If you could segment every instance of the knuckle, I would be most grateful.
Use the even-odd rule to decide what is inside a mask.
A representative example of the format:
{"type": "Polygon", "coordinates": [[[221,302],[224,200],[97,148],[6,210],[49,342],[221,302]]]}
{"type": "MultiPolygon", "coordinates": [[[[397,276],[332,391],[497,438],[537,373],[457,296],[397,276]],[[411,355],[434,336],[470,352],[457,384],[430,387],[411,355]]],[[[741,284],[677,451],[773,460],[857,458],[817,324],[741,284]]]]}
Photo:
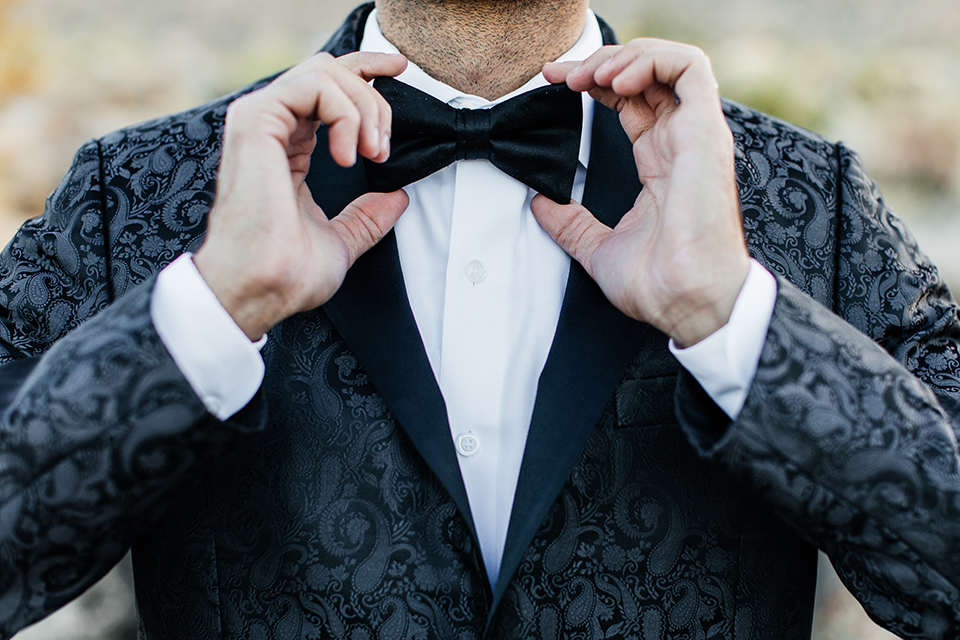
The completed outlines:
{"type": "Polygon", "coordinates": [[[347,53],[335,58],[331,55],[327,53],[331,60],[335,61],[342,66],[351,67],[355,64],[358,59],[361,60],[363,59],[361,52],[354,51],[347,53]]]}
{"type": "Polygon", "coordinates": [[[227,123],[232,122],[242,115],[244,111],[248,108],[247,105],[249,102],[249,96],[244,96],[235,100],[228,105],[225,118],[227,123]]]}
{"type": "MultiPolygon", "coordinates": [[[[329,53],[324,52],[320,52],[315,54],[293,69],[294,73],[288,72],[291,80],[300,77],[305,76],[309,78],[316,77],[320,74],[327,75],[333,70],[337,64],[335,60],[329,53]]],[[[281,78],[288,75],[284,74],[281,78]]]]}
{"type": "Polygon", "coordinates": [[[239,97],[228,105],[225,117],[225,126],[237,127],[239,122],[247,122],[261,111],[261,106],[264,100],[262,93],[258,91],[239,97]]]}
{"type": "Polygon", "coordinates": [[[347,109],[342,115],[339,121],[345,127],[352,129],[359,129],[362,119],[359,111],[355,109],[347,109]]]}
{"type": "Polygon", "coordinates": [[[597,65],[607,60],[612,58],[622,51],[627,50],[630,43],[626,45],[605,45],[595,52],[589,59],[593,60],[597,65]]]}
{"type": "Polygon", "coordinates": [[[348,71],[353,76],[358,76],[368,69],[370,65],[368,56],[361,52],[352,52],[336,58],[332,58],[337,64],[341,71],[348,71]]]}
{"type": "Polygon", "coordinates": [[[387,232],[380,228],[372,216],[365,211],[362,205],[356,203],[352,203],[333,221],[341,226],[344,231],[343,237],[349,249],[351,263],[368,248],[381,240],[387,232]]]}
{"type": "Polygon", "coordinates": [[[360,215],[357,216],[358,230],[362,239],[369,244],[374,244],[383,238],[385,231],[376,223],[375,219],[364,211],[360,209],[360,215]]]}
{"type": "Polygon", "coordinates": [[[259,100],[262,94],[259,91],[246,94],[237,98],[230,103],[227,108],[228,117],[231,114],[241,113],[255,108],[256,104],[259,100]]]}
{"type": "Polygon", "coordinates": [[[578,253],[582,251],[582,245],[588,231],[589,225],[585,215],[585,211],[581,209],[561,228],[558,238],[561,245],[573,249],[578,253]]]}
{"type": "Polygon", "coordinates": [[[330,83],[332,79],[328,70],[322,67],[318,67],[310,70],[308,75],[311,81],[317,84],[317,86],[323,86],[330,83]]]}
{"type": "Polygon", "coordinates": [[[697,46],[691,45],[687,45],[689,53],[695,64],[700,64],[709,67],[710,63],[709,57],[704,50],[697,46]]]}
{"type": "Polygon", "coordinates": [[[375,91],[364,82],[358,91],[350,91],[349,95],[358,108],[365,112],[379,112],[380,107],[375,95],[375,91]]]}

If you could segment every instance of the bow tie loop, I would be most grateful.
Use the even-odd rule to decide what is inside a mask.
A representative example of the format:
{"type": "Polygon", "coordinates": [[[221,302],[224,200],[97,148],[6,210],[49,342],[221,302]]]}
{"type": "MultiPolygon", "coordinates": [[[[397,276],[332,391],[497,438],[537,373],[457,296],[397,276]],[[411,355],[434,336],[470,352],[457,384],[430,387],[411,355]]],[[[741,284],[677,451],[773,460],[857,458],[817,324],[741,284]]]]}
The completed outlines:
{"type": "Polygon", "coordinates": [[[456,160],[483,159],[490,160],[490,138],[491,116],[490,109],[462,109],[455,109],[456,113],[455,127],[457,136],[456,153],[456,160]]]}
{"type": "Polygon", "coordinates": [[[434,173],[458,160],[485,159],[502,171],[557,202],[569,202],[577,166],[582,122],[582,100],[579,93],[571,91],[564,85],[551,85],[527,92],[487,109],[456,109],[410,86],[391,78],[376,78],[374,86],[392,106],[393,118],[390,159],[381,164],[364,159],[369,186],[376,191],[394,191],[434,173]]]}

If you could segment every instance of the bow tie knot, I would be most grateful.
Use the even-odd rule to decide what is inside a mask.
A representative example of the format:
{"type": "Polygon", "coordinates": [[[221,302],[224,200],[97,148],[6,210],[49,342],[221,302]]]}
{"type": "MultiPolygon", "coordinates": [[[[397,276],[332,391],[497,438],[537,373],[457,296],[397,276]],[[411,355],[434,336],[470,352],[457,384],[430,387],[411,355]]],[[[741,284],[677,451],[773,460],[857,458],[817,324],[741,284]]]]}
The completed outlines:
{"type": "Polygon", "coordinates": [[[490,109],[456,109],[456,119],[455,126],[457,135],[456,154],[456,160],[490,159],[490,136],[491,116],[490,109]]]}
{"type": "Polygon", "coordinates": [[[505,173],[558,202],[569,202],[577,165],[582,121],[582,100],[580,94],[570,90],[564,85],[551,85],[530,91],[487,109],[457,109],[392,78],[376,78],[374,85],[392,107],[393,119],[390,158],[382,165],[365,159],[368,182],[374,191],[393,191],[428,176],[458,160],[485,159],[505,173]]]}

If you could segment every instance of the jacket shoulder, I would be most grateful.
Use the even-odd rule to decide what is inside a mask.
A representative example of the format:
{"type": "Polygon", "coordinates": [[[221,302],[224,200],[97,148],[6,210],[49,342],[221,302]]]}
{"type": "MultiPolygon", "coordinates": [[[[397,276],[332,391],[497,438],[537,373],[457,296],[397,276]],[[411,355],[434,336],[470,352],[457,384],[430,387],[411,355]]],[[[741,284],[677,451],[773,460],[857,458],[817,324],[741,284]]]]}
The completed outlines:
{"type": "MultiPolygon", "coordinates": [[[[132,143],[152,142],[158,145],[181,141],[208,139],[212,136],[219,138],[227,108],[235,99],[265,86],[284,71],[281,71],[256,81],[229,94],[193,108],[171,115],[161,117],[115,131],[99,140],[104,153],[119,150],[132,143]]],[[[358,49],[362,26],[375,6],[371,1],[354,9],[343,24],[320,50],[338,56],[358,49]]]]}
{"type": "Polygon", "coordinates": [[[841,146],[817,134],[746,106],[724,100],[723,108],[733,135],[737,182],[743,226],[751,256],[773,272],[784,276],[823,304],[830,305],[834,294],[838,215],[843,210],[838,195],[842,179],[840,160],[841,146]]]}
{"type": "Polygon", "coordinates": [[[97,140],[103,155],[108,157],[123,152],[132,146],[144,145],[157,147],[180,143],[193,148],[204,141],[219,140],[228,106],[236,99],[263,87],[277,77],[278,73],[254,82],[231,93],[183,111],[159,117],[116,130],[103,136],[97,140]]]}
{"type": "Polygon", "coordinates": [[[96,141],[100,154],[98,170],[102,194],[100,199],[111,285],[117,298],[132,286],[152,276],[183,252],[197,250],[202,242],[208,213],[214,201],[224,122],[228,107],[236,99],[269,83],[274,76],[259,80],[235,92],[182,112],[154,119],[109,133],[96,141]]]}
{"type": "Polygon", "coordinates": [[[724,98],[722,104],[724,114],[738,145],[752,146],[780,139],[784,143],[801,143],[826,155],[833,156],[836,152],[836,143],[817,133],[731,100],[724,98]]]}

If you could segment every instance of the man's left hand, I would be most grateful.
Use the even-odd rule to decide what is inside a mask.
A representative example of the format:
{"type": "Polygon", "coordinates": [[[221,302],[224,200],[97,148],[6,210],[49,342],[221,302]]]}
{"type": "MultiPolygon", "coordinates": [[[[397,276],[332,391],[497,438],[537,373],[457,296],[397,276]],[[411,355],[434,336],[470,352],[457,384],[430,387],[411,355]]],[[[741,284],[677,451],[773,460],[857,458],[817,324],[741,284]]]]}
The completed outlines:
{"type": "Polygon", "coordinates": [[[716,84],[708,58],[696,47],[654,39],[637,39],[623,46],[604,47],[582,63],[557,63],[545,65],[543,73],[550,82],[566,82],[572,90],[588,92],[594,99],[619,112],[620,122],[632,143],[638,172],[643,188],[634,206],[613,229],[605,226],[580,204],[560,205],[539,194],[531,205],[537,220],[565,251],[580,262],[614,305],[633,318],[650,323],[671,336],[680,347],[690,346],[713,333],[727,322],[750,266],[742,231],[735,179],[732,135],[722,111],[716,84]]]}

